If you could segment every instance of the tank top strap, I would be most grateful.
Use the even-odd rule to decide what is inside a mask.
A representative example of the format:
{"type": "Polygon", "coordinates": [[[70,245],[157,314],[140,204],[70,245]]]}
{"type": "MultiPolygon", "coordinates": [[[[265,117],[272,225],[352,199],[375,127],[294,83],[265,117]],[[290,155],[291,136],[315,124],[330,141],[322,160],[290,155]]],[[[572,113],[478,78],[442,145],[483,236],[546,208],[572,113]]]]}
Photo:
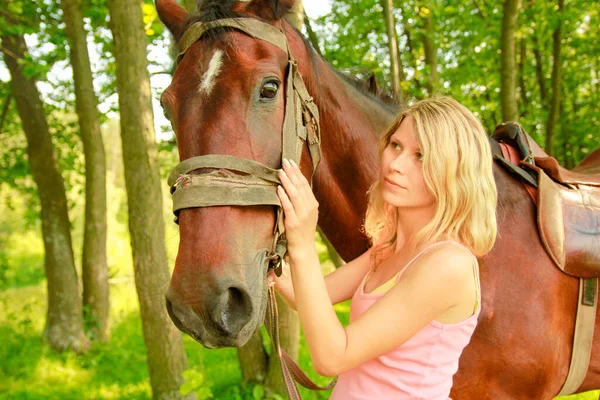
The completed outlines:
{"type": "Polygon", "coordinates": [[[437,245],[448,242],[453,242],[449,240],[445,240],[445,241],[436,242],[428,245],[413,257],[396,275],[396,281],[398,281],[402,275],[414,261],[432,247],[436,246],[437,245]]]}
{"type": "MultiPolygon", "coordinates": [[[[402,270],[397,273],[395,281],[397,282],[406,270],[413,262],[430,248],[443,243],[450,243],[463,250],[467,252],[473,259],[473,274],[475,281],[476,301],[475,299],[474,313],[477,312],[480,305],[480,284],[478,264],[477,258],[475,256],[470,250],[463,245],[455,241],[451,240],[445,240],[430,244],[423,249],[404,266],[402,270]]],[[[363,283],[364,286],[364,280],[363,283]]]]}
{"type": "Polygon", "coordinates": [[[478,261],[474,254],[467,248],[461,244],[457,242],[453,241],[447,241],[454,245],[466,251],[473,259],[473,265],[472,263],[473,270],[473,274],[475,281],[476,301],[475,299],[474,314],[478,311],[481,303],[480,298],[480,278],[479,274],[478,261]]]}

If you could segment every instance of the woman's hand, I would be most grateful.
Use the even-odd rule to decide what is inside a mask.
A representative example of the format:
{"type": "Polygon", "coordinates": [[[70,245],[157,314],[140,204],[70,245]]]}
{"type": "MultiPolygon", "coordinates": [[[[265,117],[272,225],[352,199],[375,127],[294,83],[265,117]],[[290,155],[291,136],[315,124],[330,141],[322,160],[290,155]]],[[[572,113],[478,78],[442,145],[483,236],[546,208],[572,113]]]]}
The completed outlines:
{"type": "Polygon", "coordinates": [[[299,252],[310,248],[314,248],[314,240],[318,217],[318,203],[307,180],[302,174],[300,170],[293,160],[283,159],[283,168],[279,174],[282,185],[278,187],[278,196],[281,202],[285,217],[285,232],[288,245],[288,250],[292,257],[295,252],[299,252]]]}
{"type": "Polygon", "coordinates": [[[294,292],[292,280],[290,272],[290,267],[285,261],[282,266],[282,272],[281,276],[277,277],[274,271],[270,269],[267,274],[267,282],[269,287],[274,286],[277,291],[287,304],[294,309],[296,309],[296,305],[294,292]]]}

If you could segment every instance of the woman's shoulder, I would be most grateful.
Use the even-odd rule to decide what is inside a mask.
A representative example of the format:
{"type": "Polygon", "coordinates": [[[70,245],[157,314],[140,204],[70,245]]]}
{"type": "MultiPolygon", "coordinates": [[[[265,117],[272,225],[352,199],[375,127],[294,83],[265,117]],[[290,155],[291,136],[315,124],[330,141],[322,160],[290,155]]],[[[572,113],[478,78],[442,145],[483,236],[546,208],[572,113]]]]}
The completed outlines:
{"type": "Polygon", "coordinates": [[[458,243],[450,241],[446,241],[436,243],[427,247],[413,262],[414,266],[408,269],[407,276],[413,268],[413,272],[425,275],[430,277],[433,276],[443,279],[448,279],[450,283],[457,283],[472,280],[474,263],[476,263],[476,259],[468,249],[458,243]]]}

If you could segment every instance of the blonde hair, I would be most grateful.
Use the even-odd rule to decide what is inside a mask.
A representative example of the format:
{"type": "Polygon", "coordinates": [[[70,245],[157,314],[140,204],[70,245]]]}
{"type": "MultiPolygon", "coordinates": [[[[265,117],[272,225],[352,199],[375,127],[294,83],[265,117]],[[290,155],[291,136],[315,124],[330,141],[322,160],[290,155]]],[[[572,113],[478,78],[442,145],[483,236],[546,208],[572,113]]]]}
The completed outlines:
{"type": "MultiPolygon", "coordinates": [[[[417,233],[410,244],[415,250],[442,239],[453,240],[462,244],[477,256],[482,256],[491,250],[495,241],[497,228],[496,219],[497,192],[492,170],[492,156],[487,136],[482,125],[472,112],[455,100],[447,97],[434,97],[416,103],[399,114],[391,126],[381,138],[379,152],[380,158],[390,139],[407,116],[413,116],[414,134],[423,155],[422,165],[424,181],[427,188],[435,198],[437,206],[432,220],[417,233]]],[[[369,199],[364,228],[373,246],[374,268],[395,249],[397,238],[397,209],[384,201],[381,194],[381,176],[369,189],[369,199]]]]}

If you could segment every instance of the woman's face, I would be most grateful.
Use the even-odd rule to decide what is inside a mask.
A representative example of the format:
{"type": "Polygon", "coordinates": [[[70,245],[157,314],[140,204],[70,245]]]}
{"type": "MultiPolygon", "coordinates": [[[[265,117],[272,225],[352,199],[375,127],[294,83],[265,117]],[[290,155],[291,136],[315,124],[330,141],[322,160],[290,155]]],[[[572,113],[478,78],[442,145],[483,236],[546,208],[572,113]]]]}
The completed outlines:
{"type": "Polygon", "coordinates": [[[382,197],[385,202],[400,209],[418,209],[435,207],[435,198],[427,188],[424,181],[422,167],[422,155],[419,143],[415,140],[413,116],[405,117],[395,133],[390,137],[389,142],[383,152],[380,167],[382,197]]]}

